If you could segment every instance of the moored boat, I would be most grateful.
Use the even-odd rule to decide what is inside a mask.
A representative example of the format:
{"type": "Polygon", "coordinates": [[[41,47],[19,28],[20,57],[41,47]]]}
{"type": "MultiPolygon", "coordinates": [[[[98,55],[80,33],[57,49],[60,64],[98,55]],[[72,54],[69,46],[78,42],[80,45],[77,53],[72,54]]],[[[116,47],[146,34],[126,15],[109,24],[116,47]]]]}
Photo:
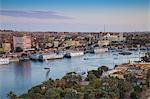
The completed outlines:
{"type": "Polygon", "coordinates": [[[125,52],[121,52],[118,54],[125,55],[131,55],[133,53],[129,52],[123,51],[125,52]]]}
{"type": "Polygon", "coordinates": [[[3,64],[1,65],[5,64],[9,64],[9,58],[0,58],[0,64],[3,64]]]}
{"type": "Polygon", "coordinates": [[[45,61],[46,60],[61,59],[65,56],[63,54],[59,53],[45,53],[47,54],[42,54],[39,56],[39,60],[45,61]]]}
{"type": "Polygon", "coordinates": [[[80,56],[84,55],[84,52],[82,51],[67,51],[65,55],[66,58],[77,57],[75,56],[80,56]]]}
{"type": "Polygon", "coordinates": [[[30,57],[31,60],[39,60],[40,58],[39,59],[40,54],[32,54],[30,57]]]}
{"type": "Polygon", "coordinates": [[[93,49],[92,53],[101,53],[108,52],[108,48],[101,48],[97,47],[93,49]]]}

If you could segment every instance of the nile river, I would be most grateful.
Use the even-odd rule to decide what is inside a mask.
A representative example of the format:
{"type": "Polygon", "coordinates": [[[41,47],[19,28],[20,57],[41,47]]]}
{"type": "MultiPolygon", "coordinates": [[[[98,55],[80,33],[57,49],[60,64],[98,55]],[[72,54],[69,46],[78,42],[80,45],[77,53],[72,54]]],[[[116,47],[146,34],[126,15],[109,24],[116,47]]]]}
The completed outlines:
{"type": "MultiPolygon", "coordinates": [[[[65,73],[72,71],[83,71],[85,72],[92,69],[97,69],[99,66],[104,65],[108,66],[110,69],[114,67],[115,64],[119,64],[126,63],[130,60],[131,62],[139,60],[139,56],[138,52],[134,51],[136,52],[132,52],[132,55],[125,56],[117,54],[119,53],[117,52],[108,53],[98,54],[85,54],[84,56],[76,57],[69,59],[64,58],[64,59],[55,60],[51,60],[46,62],[30,61],[19,62],[15,63],[11,63],[8,65],[0,65],[0,99],[4,99],[6,98],[6,94],[10,91],[14,91],[17,95],[27,92],[28,89],[36,85],[41,84],[45,79],[46,81],[46,73],[47,71],[43,68],[47,67],[50,67],[51,70],[48,76],[48,78],[54,78],[52,79],[60,78],[65,75],[65,73]]],[[[142,52],[141,51],[140,56],[144,56],[145,52],[142,52]]]]}

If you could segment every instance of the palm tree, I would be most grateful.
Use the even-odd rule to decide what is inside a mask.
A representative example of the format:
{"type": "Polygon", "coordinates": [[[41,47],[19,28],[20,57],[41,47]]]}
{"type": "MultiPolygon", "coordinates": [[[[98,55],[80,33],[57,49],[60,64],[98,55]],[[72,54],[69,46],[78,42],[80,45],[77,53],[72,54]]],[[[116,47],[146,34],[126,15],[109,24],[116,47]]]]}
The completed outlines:
{"type": "Polygon", "coordinates": [[[146,84],[149,89],[150,85],[150,68],[147,72],[146,83],[146,84]]]}
{"type": "Polygon", "coordinates": [[[16,99],[17,97],[17,96],[14,92],[10,91],[7,95],[8,98],[11,99],[16,99]]]}

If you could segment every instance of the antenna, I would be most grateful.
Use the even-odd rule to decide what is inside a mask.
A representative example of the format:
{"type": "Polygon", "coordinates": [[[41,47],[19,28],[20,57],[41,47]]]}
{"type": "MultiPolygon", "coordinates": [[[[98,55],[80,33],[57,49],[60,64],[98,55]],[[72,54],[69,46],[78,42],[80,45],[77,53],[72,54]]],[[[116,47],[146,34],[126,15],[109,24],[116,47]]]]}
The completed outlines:
{"type": "Polygon", "coordinates": [[[104,33],[105,31],[105,23],[104,25],[104,33]]]}

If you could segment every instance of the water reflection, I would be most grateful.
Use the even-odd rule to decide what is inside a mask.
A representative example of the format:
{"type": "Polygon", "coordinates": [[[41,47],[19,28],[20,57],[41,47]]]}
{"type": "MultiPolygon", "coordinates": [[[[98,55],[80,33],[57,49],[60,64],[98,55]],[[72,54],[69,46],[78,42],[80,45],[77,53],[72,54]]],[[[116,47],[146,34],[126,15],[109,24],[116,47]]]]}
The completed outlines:
{"type": "Polygon", "coordinates": [[[15,65],[15,69],[14,67],[15,73],[15,77],[19,77],[21,78],[17,80],[22,81],[30,81],[31,83],[31,61],[25,61],[21,62],[17,62],[15,65]]]}
{"type": "Polygon", "coordinates": [[[18,93],[22,93],[24,89],[25,91],[25,89],[28,90],[25,88],[29,88],[31,83],[32,83],[31,80],[31,68],[32,70],[31,65],[31,61],[23,61],[25,62],[20,62],[16,63],[14,68],[15,78],[15,83],[18,87],[17,86],[17,91],[15,88],[17,94],[18,93]]]}
{"type": "Polygon", "coordinates": [[[48,69],[46,73],[46,80],[48,80],[50,71],[50,69],[48,69]]]}

